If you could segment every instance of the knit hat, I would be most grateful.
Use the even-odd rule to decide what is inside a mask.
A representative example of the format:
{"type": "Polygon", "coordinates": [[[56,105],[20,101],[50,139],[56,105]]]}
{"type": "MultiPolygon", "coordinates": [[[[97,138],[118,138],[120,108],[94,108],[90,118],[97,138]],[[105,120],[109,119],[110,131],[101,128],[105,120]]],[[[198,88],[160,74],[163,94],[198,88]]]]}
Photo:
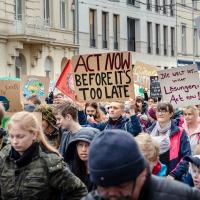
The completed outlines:
{"type": "Polygon", "coordinates": [[[187,156],[183,159],[189,162],[194,164],[195,166],[200,167],[200,155],[196,155],[192,156],[187,156]]]}
{"type": "Polygon", "coordinates": [[[156,113],[155,109],[153,108],[149,108],[148,111],[148,115],[155,120],[157,120],[156,113]]]}
{"type": "Polygon", "coordinates": [[[105,130],[101,133],[95,137],[90,146],[89,153],[88,161],[90,176],[92,182],[97,185],[106,187],[119,185],[123,183],[136,180],[139,174],[145,169],[147,165],[145,160],[142,154],[139,149],[137,144],[133,136],[125,131],[118,129],[105,130]]]}
{"type": "Polygon", "coordinates": [[[57,129],[59,128],[56,126],[56,119],[53,113],[52,108],[48,105],[41,105],[43,106],[39,106],[38,109],[37,107],[35,111],[37,112],[41,112],[42,114],[42,119],[46,120],[51,126],[57,129]]]}

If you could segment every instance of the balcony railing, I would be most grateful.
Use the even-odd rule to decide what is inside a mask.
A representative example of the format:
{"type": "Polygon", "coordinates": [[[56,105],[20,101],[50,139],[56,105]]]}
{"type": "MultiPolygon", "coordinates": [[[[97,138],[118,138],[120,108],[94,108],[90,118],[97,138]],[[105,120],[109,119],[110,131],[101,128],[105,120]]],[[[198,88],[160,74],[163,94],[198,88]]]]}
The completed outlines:
{"type": "Polygon", "coordinates": [[[50,20],[46,20],[39,17],[25,17],[21,16],[21,17],[17,19],[14,21],[15,29],[12,29],[11,32],[15,31],[13,32],[16,34],[22,34],[33,35],[46,37],[50,34],[49,33],[50,20]]]}

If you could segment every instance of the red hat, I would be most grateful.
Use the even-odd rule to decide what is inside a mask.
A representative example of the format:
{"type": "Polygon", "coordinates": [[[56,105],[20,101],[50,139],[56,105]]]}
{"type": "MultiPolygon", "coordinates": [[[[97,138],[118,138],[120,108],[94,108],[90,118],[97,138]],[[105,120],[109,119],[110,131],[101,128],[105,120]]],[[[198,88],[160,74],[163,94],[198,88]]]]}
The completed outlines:
{"type": "Polygon", "coordinates": [[[155,109],[153,108],[149,108],[148,111],[148,115],[155,120],[157,120],[156,113],[155,109]]]}

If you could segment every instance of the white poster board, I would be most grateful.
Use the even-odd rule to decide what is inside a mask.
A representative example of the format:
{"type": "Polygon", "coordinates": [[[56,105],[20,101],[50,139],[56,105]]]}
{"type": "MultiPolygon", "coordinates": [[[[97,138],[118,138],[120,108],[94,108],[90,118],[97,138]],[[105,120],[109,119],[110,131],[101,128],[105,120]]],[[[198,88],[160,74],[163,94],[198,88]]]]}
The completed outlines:
{"type": "Polygon", "coordinates": [[[158,71],[158,73],[161,89],[163,100],[163,101],[170,102],[174,107],[175,108],[180,107],[184,107],[190,105],[195,105],[200,104],[200,84],[197,66],[195,65],[189,65],[187,66],[181,67],[165,70],[158,71]]]}

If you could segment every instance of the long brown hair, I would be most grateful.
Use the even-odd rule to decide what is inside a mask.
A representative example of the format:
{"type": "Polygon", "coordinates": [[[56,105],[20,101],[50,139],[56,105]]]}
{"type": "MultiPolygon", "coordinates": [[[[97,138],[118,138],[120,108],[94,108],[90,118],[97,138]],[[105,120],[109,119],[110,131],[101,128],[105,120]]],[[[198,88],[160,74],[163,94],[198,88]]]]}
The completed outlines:
{"type": "Polygon", "coordinates": [[[15,113],[11,118],[8,123],[8,134],[9,132],[9,131],[13,125],[14,124],[18,124],[22,130],[28,131],[31,133],[36,133],[37,135],[37,140],[48,152],[52,152],[57,154],[60,155],[58,151],[52,146],[48,143],[42,130],[42,128],[39,124],[38,120],[37,119],[34,115],[34,114],[29,112],[23,111],[21,112],[15,113]]]}
{"type": "Polygon", "coordinates": [[[101,110],[100,109],[97,103],[95,102],[87,102],[85,105],[85,114],[86,112],[87,107],[89,107],[89,106],[94,108],[96,111],[95,121],[97,122],[101,122],[105,120],[105,116],[101,110]]]}

